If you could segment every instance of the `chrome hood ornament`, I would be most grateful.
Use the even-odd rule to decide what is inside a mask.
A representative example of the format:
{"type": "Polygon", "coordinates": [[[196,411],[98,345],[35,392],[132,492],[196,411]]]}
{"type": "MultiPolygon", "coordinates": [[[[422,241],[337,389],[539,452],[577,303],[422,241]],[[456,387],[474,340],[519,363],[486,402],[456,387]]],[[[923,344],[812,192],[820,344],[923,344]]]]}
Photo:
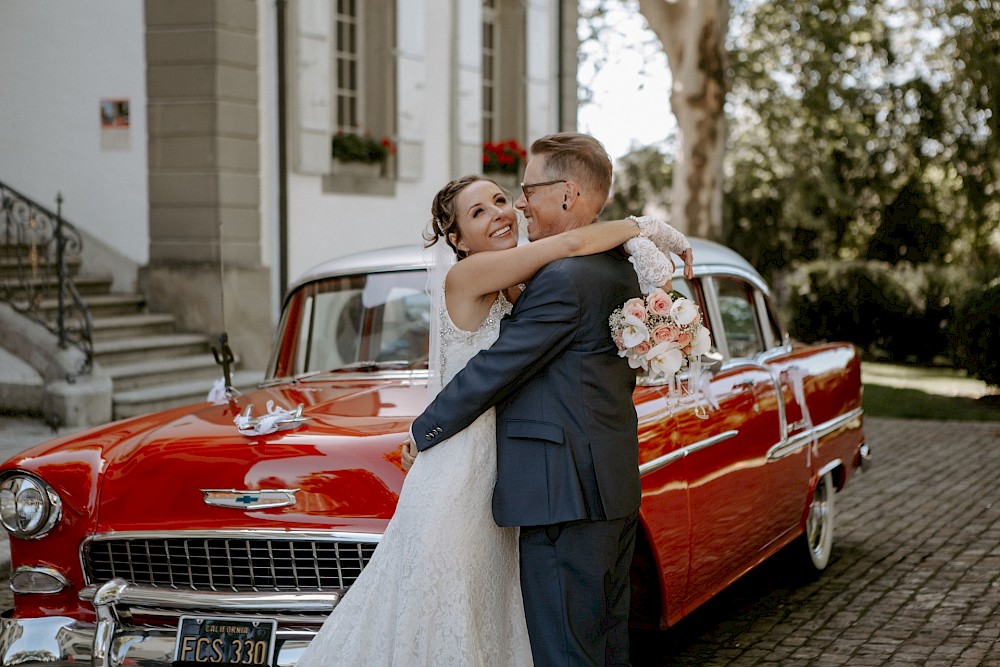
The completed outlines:
{"type": "Polygon", "coordinates": [[[241,509],[264,509],[290,506],[296,503],[295,495],[300,489],[237,490],[233,489],[200,489],[204,494],[204,504],[212,506],[241,509]]]}
{"type": "Polygon", "coordinates": [[[266,435],[277,431],[295,428],[310,418],[302,416],[304,404],[300,403],[294,411],[285,409],[275,405],[274,401],[270,400],[266,403],[267,413],[257,418],[252,416],[253,404],[248,405],[243,413],[236,416],[233,420],[238,430],[242,435],[249,436],[266,435]]]}

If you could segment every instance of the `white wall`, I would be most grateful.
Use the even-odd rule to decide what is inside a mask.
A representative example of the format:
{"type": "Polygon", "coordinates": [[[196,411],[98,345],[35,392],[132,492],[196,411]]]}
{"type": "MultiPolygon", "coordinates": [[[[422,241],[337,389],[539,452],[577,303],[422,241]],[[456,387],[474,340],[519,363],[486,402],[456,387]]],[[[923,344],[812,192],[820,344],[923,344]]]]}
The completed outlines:
{"type": "Polygon", "coordinates": [[[133,261],[144,265],[148,257],[147,148],[143,3],[136,0],[89,0],[85,2],[66,2],[62,0],[32,0],[28,2],[2,2],[0,12],[0,180],[53,210],[57,191],[63,193],[65,218],[133,261]],[[129,98],[131,127],[126,130],[101,131],[99,105],[101,98],[129,98]]]}

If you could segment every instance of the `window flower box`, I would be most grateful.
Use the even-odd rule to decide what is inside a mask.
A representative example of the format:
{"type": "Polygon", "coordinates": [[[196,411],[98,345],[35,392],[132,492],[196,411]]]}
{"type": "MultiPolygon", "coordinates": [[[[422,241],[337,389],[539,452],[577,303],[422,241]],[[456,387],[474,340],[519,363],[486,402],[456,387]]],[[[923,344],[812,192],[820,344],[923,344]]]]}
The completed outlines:
{"type": "Polygon", "coordinates": [[[339,132],[332,138],[330,174],[356,176],[366,178],[378,178],[384,175],[386,162],[396,153],[396,146],[388,136],[380,139],[357,133],[339,132]]]}

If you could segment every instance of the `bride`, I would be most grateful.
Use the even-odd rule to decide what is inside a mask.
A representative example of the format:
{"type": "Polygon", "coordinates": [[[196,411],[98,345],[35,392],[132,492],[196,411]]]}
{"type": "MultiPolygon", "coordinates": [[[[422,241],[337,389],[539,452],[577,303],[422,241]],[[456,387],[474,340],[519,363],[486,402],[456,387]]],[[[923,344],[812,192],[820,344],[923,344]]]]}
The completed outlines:
{"type": "MultiPolygon", "coordinates": [[[[496,473],[495,413],[492,407],[461,433],[420,455],[409,470],[394,514],[373,557],[297,662],[299,667],[335,665],[364,666],[531,666],[532,661],[519,582],[518,529],[497,527],[493,519],[491,501],[496,473]]],[[[594,224],[518,246],[518,218],[509,194],[489,178],[471,174],[448,183],[433,199],[431,230],[426,234],[428,246],[444,242],[459,260],[449,269],[443,285],[444,303],[437,314],[439,349],[430,359],[432,387],[444,384],[479,351],[491,345],[498,337],[500,318],[509,313],[522,288],[540,267],[556,259],[608,251],[639,235],[639,222],[630,219],[594,224]]],[[[690,276],[690,251],[683,236],[664,223],[658,223],[669,230],[672,249],[683,255],[690,276]]],[[[668,258],[657,251],[658,275],[669,276],[673,269],[668,258]]]]}

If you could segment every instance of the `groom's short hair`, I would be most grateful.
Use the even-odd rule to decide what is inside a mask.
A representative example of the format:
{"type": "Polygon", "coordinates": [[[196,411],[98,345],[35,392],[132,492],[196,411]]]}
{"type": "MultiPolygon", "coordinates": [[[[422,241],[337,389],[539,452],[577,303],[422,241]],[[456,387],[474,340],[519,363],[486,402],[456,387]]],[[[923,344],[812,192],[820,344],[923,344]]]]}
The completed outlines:
{"type": "Polygon", "coordinates": [[[613,169],[611,160],[603,144],[592,136],[574,132],[564,132],[544,136],[536,140],[531,147],[532,155],[545,155],[545,171],[550,178],[570,177],[586,190],[585,195],[599,200],[602,207],[610,193],[613,169]]]}

